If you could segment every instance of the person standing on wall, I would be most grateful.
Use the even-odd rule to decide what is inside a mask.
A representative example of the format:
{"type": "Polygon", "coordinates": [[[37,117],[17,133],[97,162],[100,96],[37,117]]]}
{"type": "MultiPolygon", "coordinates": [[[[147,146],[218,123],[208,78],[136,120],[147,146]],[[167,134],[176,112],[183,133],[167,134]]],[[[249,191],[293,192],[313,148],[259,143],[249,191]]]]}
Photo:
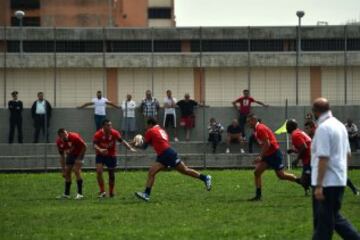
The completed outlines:
{"type": "Polygon", "coordinates": [[[121,107],[123,112],[122,129],[124,136],[131,138],[134,134],[137,129],[136,128],[136,116],[135,112],[136,108],[136,103],[133,99],[132,101],[132,96],[131,94],[127,94],[126,99],[122,103],[121,107]]]}
{"type": "Polygon", "coordinates": [[[102,97],[102,93],[99,89],[96,94],[96,97],[91,100],[93,101],[84,104],[81,106],[77,108],[81,109],[84,108],[88,106],[94,105],[94,118],[96,129],[97,130],[98,130],[102,127],[102,123],[106,118],[106,105],[109,105],[115,108],[120,108],[114,104],[106,98],[104,97],[102,97]]]}
{"type": "Polygon", "coordinates": [[[35,132],[34,133],[34,138],[33,143],[38,143],[40,131],[42,130],[44,135],[46,136],[46,142],[49,142],[49,133],[48,129],[50,125],[50,121],[52,112],[52,108],[50,103],[46,100],[45,101],[43,92],[38,92],[37,97],[38,95],[38,100],[36,100],[33,104],[31,108],[31,112],[34,123],[35,132]]]}
{"type": "Polygon", "coordinates": [[[23,143],[22,121],[22,117],[23,105],[22,101],[18,100],[18,92],[14,90],[11,94],[12,98],[13,99],[8,102],[8,108],[10,112],[10,128],[8,142],[10,144],[12,144],[14,139],[15,129],[16,128],[17,128],[18,134],[18,143],[23,143]]]}

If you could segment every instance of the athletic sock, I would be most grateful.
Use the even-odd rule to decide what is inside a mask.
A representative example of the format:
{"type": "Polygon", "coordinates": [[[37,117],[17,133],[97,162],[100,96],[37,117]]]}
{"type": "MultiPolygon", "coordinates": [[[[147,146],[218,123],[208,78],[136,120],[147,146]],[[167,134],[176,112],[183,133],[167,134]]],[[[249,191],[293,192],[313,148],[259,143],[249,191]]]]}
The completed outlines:
{"type": "Polygon", "coordinates": [[[150,196],[151,192],[151,187],[146,187],[144,192],[149,196],[150,196]]]}
{"type": "Polygon", "coordinates": [[[261,198],[262,193],[261,188],[256,188],[256,196],[257,198],[261,198]]]}
{"type": "Polygon", "coordinates": [[[66,196],[70,195],[70,192],[71,182],[65,182],[65,190],[64,195],[68,195],[66,196]]]}
{"type": "Polygon", "coordinates": [[[200,174],[199,179],[203,181],[204,182],[206,182],[207,178],[207,175],[200,174]]]}
{"type": "Polygon", "coordinates": [[[112,194],[113,194],[115,183],[109,183],[109,193],[112,194]]]}
{"type": "Polygon", "coordinates": [[[357,189],[351,181],[350,179],[347,179],[347,186],[352,190],[353,194],[357,194],[357,189]]]}
{"type": "Polygon", "coordinates": [[[77,182],[78,194],[82,195],[83,180],[81,179],[79,180],[77,180],[77,182]]]}
{"type": "Polygon", "coordinates": [[[297,184],[302,185],[303,185],[302,182],[301,178],[296,178],[295,181],[297,184]]]}
{"type": "Polygon", "coordinates": [[[104,192],[105,192],[104,182],[102,181],[98,181],[99,188],[101,193],[104,192]]]}

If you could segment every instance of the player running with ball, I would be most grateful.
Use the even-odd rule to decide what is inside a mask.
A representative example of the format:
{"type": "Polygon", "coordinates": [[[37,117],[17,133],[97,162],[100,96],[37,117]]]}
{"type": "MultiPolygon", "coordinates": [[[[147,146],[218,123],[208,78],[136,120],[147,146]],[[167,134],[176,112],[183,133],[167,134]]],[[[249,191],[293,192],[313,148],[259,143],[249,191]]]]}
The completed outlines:
{"type": "Polygon", "coordinates": [[[148,178],[146,183],[146,187],[144,192],[136,192],[135,195],[139,198],[145,201],[149,201],[150,199],[151,190],[153,186],[155,181],[155,177],[158,172],[168,167],[174,168],[181,173],[203,181],[208,191],[212,190],[211,189],[211,175],[204,175],[186,166],[179,158],[176,151],[172,149],[169,143],[169,138],[166,132],[160,127],[155,119],[151,118],[147,120],[147,130],[145,134],[144,143],[139,142],[136,138],[132,144],[138,147],[145,149],[151,144],[157,154],[157,158],[155,163],[150,167],[148,174],[148,178]]]}

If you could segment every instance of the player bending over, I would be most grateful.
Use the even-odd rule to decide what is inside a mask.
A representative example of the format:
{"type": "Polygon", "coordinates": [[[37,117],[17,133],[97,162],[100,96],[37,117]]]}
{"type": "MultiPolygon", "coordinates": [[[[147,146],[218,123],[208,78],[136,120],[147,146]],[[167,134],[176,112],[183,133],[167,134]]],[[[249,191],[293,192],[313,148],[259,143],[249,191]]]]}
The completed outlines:
{"type": "Polygon", "coordinates": [[[108,168],[109,180],[109,197],[114,197],[115,177],[115,170],[117,162],[116,153],[116,142],[122,143],[125,147],[131,151],[136,151],[126,141],[121,138],[120,132],[112,128],[112,124],[110,120],[105,119],[102,124],[102,128],[98,130],[95,134],[93,138],[93,144],[96,151],[96,167],[97,179],[100,191],[98,197],[101,198],[106,197],[105,186],[104,188],[103,169],[104,164],[108,168]]]}
{"type": "Polygon", "coordinates": [[[172,149],[169,143],[169,138],[166,132],[160,127],[155,119],[151,118],[147,120],[147,128],[143,145],[138,147],[145,149],[151,144],[157,154],[157,158],[150,168],[148,174],[145,191],[143,192],[136,192],[135,195],[139,198],[145,201],[149,201],[152,187],[155,181],[155,177],[158,172],[168,167],[172,167],[182,174],[187,175],[200,180],[204,182],[207,190],[210,191],[211,189],[211,175],[204,175],[186,166],[179,158],[176,151],[172,149]]]}
{"type": "Polygon", "coordinates": [[[292,163],[292,165],[297,166],[301,158],[303,169],[301,178],[302,184],[305,190],[305,195],[308,195],[309,193],[311,182],[311,168],[310,164],[311,154],[311,138],[303,131],[298,128],[298,125],[295,119],[291,119],[287,121],[286,126],[287,131],[291,136],[292,141],[293,149],[290,149],[286,152],[289,154],[293,153],[297,153],[297,157],[292,163]]]}
{"type": "Polygon", "coordinates": [[[77,194],[75,197],[76,200],[79,200],[83,198],[83,194],[82,189],[83,182],[81,174],[82,161],[87,147],[85,142],[79,134],[74,132],[69,132],[63,128],[60,128],[57,133],[58,133],[58,137],[56,143],[60,156],[60,164],[62,168],[63,176],[65,179],[65,190],[63,195],[57,198],[70,199],[70,190],[72,177],[71,174],[72,170],[74,171],[77,181],[77,194]]]}
{"type": "Polygon", "coordinates": [[[255,160],[255,169],[254,174],[255,176],[256,194],[254,198],[248,199],[251,201],[257,201],[261,200],[262,195],[261,191],[262,183],[261,177],[264,171],[269,167],[274,169],[276,174],[278,178],[282,180],[286,180],[297,183],[301,185],[301,179],[292,174],[288,173],[283,170],[284,166],[282,162],[283,157],[281,152],[279,148],[279,145],[273,133],[265,124],[259,123],[257,117],[253,114],[249,114],[247,118],[247,123],[254,131],[255,138],[258,142],[261,148],[260,154],[255,160]]]}

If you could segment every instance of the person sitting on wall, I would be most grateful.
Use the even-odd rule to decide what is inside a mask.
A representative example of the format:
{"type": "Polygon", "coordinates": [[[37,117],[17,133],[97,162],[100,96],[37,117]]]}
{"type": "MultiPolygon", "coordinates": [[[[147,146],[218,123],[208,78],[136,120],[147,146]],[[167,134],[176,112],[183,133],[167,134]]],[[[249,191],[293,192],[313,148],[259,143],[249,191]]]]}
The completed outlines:
{"type": "Polygon", "coordinates": [[[209,122],[208,129],[209,135],[208,140],[212,145],[213,154],[214,153],[216,153],[216,149],[219,143],[221,142],[222,138],[222,132],[224,131],[224,127],[219,123],[217,122],[215,118],[211,118],[209,122]]]}
{"type": "Polygon", "coordinates": [[[226,153],[230,153],[230,144],[233,143],[239,143],[240,145],[240,149],[241,153],[243,153],[245,152],[241,145],[242,145],[243,141],[242,132],[242,130],[239,124],[237,119],[233,119],[231,124],[227,127],[227,132],[226,145],[227,143],[226,153]]]}
{"type": "Polygon", "coordinates": [[[346,123],[345,124],[346,129],[348,133],[349,140],[352,152],[356,151],[358,149],[359,145],[359,134],[358,127],[354,124],[352,119],[348,119],[346,123]]]}

